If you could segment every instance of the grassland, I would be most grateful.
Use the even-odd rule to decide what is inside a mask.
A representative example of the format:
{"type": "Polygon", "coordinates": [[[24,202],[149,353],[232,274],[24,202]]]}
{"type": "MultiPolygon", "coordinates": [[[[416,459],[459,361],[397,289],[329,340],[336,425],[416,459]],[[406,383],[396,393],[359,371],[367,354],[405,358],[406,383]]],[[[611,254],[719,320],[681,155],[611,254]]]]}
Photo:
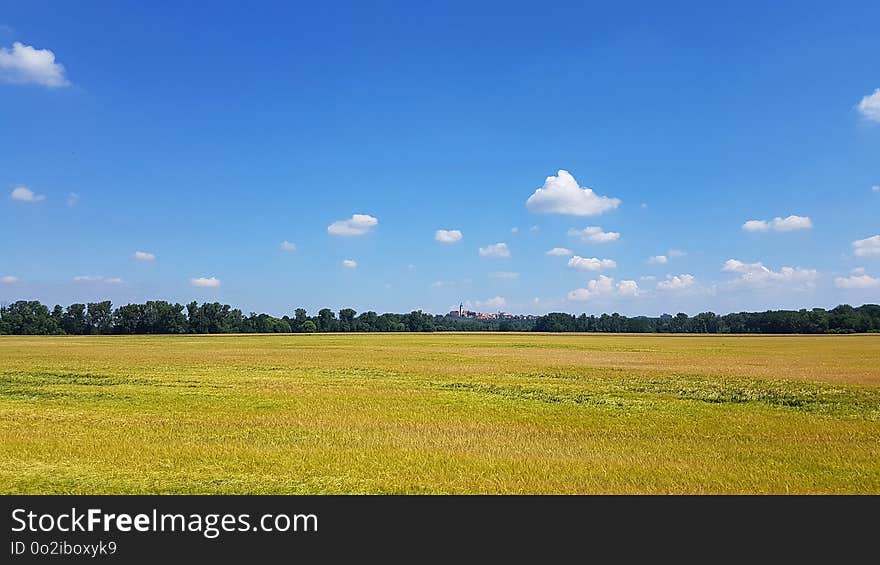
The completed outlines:
{"type": "Polygon", "coordinates": [[[701,337],[697,336],[466,334],[337,335],[0,337],[0,493],[880,493],[880,336],[701,337]]]}

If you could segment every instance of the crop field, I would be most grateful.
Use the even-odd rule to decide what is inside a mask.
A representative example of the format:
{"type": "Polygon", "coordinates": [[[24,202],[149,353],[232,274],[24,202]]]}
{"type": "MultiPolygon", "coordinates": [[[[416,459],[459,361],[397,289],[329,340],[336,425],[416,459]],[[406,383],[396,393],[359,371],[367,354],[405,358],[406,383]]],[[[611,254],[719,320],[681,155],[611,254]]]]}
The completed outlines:
{"type": "Polygon", "coordinates": [[[313,335],[0,337],[0,493],[880,493],[880,336],[718,336],[474,334],[347,334],[313,335]]]}

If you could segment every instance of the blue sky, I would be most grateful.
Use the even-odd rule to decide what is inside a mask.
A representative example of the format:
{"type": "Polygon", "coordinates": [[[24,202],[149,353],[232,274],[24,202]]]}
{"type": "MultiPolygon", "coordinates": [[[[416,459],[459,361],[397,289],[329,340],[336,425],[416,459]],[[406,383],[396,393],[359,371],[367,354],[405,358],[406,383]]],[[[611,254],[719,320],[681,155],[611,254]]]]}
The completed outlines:
{"type": "Polygon", "coordinates": [[[295,306],[443,312],[460,302],[482,311],[649,314],[827,306],[880,301],[880,98],[876,23],[880,17],[878,2],[740,2],[730,6],[680,2],[562,3],[335,3],[331,5],[93,2],[47,2],[7,3],[0,13],[0,300],[35,299],[51,304],[111,298],[115,304],[151,299],[223,301],[247,310],[289,314],[295,306]],[[439,229],[461,231],[458,241],[436,241],[439,229]]]}

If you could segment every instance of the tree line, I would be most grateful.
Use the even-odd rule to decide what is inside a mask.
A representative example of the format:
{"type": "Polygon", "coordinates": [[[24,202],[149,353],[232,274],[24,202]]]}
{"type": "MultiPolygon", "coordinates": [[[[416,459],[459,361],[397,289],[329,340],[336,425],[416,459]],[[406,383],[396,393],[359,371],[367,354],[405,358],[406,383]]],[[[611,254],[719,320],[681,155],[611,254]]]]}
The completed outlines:
{"type": "Polygon", "coordinates": [[[829,310],[823,308],[734,313],[723,315],[706,312],[692,316],[682,313],[657,317],[627,317],[617,313],[599,315],[552,313],[537,317],[490,320],[459,318],[415,311],[405,314],[367,312],[359,313],[349,307],[335,312],[324,307],[311,317],[304,308],[295,309],[292,316],[275,317],[264,313],[244,315],[241,310],[226,304],[192,302],[186,305],[153,300],[142,304],[129,304],[113,309],[110,301],[72,304],[65,308],[59,305],[51,309],[37,301],[18,301],[0,308],[0,334],[29,335],[171,334],[279,333],[356,332],[517,331],[552,332],[677,333],[791,333],[808,334],[880,332],[880,305],[868,304],[857,307],[841,305],[829,310]]]}

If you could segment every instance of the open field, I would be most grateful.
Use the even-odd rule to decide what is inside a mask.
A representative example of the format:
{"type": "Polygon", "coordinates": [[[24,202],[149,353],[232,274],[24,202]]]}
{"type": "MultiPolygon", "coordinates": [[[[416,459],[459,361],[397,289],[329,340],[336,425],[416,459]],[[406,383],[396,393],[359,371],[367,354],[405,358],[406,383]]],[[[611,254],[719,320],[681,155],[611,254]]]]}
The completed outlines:
{"type": "Polygon", "coordinates": [[[495,334],[401,334],[184,336],[0,337],[0,493],[880,493],[880,336],[766,336],[547,335],[495,334]]]}

